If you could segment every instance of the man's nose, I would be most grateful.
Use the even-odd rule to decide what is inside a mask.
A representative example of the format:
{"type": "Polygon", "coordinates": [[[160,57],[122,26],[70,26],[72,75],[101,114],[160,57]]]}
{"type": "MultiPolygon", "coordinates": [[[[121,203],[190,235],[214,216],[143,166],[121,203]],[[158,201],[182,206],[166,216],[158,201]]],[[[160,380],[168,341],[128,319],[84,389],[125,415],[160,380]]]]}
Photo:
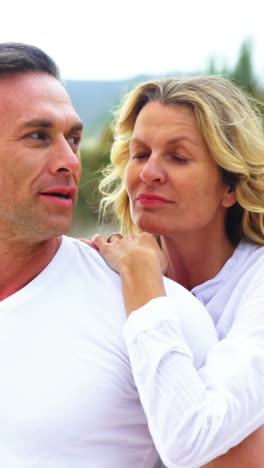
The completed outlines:
{"type": "Polygon", "coordinates": [[[155,157],[151,156],[150,156],[146,162],[140,174],[140,177],[143,182],[147,184],[155,182],[163,183],[166,182],[167,178],[166,173],[160,161],[158,161],[155,157]]]}
{"type": "Polygon", "coordinates": [[[56,147],[53,148],[53,153],[50,159],[50,169],[52,173],[64,172],[74,176],[80,174],[81,168],[81,164],[79,151],[74,151],[68,142],[65,138],[61,138],[57,143],[56,147]]]}

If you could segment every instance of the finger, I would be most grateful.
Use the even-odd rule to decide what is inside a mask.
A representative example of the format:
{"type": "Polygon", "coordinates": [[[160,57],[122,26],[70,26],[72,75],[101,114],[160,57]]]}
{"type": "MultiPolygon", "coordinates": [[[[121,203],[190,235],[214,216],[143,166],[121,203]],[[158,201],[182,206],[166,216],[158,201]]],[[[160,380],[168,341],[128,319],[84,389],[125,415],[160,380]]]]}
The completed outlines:
{"type": "Polygon", "coordinates": [[[78,240],[90,246],[90,247],[94,247],[94,245],[92,241],[86,238],[78,238],[78,240]]]}
{"type": "Polygon", "coordinates": [[[107,242],[104,236],[99,234],[97,234],[92,237],[92,241],[93,243],[99,251],[107,242]]]}
{"type": "Polygon", "coordinates": [[[124,237],[119,233],[112,233],[112,235],[111,233],[107,239],[107,243],[111,243],[113,241],[117,239],[121,239],[124,237]]]}
{"type": "Polygon", "coordinates": [[[98,250],[97,246],[90,240],[89,240],[85,238],[78,238],[78,240],[86,244],[92,248],[96,250],[98,250]]]}

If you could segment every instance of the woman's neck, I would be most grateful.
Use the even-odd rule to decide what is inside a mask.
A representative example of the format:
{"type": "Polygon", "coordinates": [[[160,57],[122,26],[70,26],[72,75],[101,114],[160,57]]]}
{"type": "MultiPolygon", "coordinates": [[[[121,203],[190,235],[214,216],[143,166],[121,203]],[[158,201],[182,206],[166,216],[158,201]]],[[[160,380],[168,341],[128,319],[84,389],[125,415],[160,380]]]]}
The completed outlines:
{"type": "Polygon", "coordinates": [[[225,236],[216,240],[195,238],[187,239],[179,239],[172,236],[167,237],[161,237],[161,246],[168,259],[168,266],[166,276],[177,282],[189,290],[202,283],[214,277],[222,268],[226,262],[233,254],[235,247],[225,236]]]}

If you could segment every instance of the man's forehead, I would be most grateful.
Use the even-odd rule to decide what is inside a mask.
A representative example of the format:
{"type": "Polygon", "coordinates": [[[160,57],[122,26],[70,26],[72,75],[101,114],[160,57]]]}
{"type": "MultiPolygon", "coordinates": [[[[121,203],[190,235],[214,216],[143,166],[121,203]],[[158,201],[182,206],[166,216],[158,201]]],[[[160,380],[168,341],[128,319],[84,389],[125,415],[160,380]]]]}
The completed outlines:
{"type": "Polygon", "coordinates": [[[75,121],[80,123],[80,120],[72,105],[71,101],[66,91],[59,81],[47,73],[33,72],[26,72],[9,76],[9,78],[0,75],[0,113],[13,113],[17,114],[17,124],[22,126],[25,122],[39,119],[48,120],[55,118],[58,112],[58,115],[75,121]]]}
{"type": "Polygon", "coordinates": [[[62,85],[55,77],[45,72],[19,72],[21,73],[0,74],[0,99],[6,97],[11,98],[15,93],[21,97],[25,97],[30,96],[31,99],[38,98],[46,99],[44,98],[52,99],[55,101],[60,102],[71,103],[70,98],[64,87],[62,85]]]}

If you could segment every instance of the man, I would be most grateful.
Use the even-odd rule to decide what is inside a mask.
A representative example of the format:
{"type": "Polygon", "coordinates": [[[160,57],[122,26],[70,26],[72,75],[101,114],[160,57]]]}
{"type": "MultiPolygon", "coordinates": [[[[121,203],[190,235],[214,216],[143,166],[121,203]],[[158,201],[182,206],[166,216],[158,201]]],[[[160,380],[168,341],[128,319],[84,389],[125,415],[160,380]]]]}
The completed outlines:
{"type": "MultiPolygon", "coordinates": [[[[159,465],[158,456],[151,439],[132,376],[122,334],[125,317],[118,275],[108,268],[97,252],[76,240],[60,236],[70,228],[81,170],[79,152],[82,125],[65,90],[59,81],[59,72],[53,61],[38,48],[21,44],[9,43],[0,45],[0,258],[1,262],[0,289],[0,364],[1,374],[0,397],[0,463],[3,468],[150,468],[159,465]]],[[[213,334],[204,346],[205,337],[201,337],[197,366],[201,364],[208,348],[215,338],[213,334]]],[[[210,324],[204,322],[206,335],[211,333],[210,324]]],[[[168,282],[167,289],[173,295],[175,287],[168,282]]]]}
{"type": "Polygon", "coordinates": [[[79,152],[82,125],[59,78],[57,67],[49,57],[37,48],[20,44],[0,44],[0,51],[0,245],[1,272],[0,279],[1,310],[0,319],[0,465],[4,468],[61,468],[152,467],[159,458],[151,439],[133,380],[121,334],[125,319],[118,276],[107,268],[96,252],[77,241],[60,236],[70,228],[81,170],[79,152]]]}

